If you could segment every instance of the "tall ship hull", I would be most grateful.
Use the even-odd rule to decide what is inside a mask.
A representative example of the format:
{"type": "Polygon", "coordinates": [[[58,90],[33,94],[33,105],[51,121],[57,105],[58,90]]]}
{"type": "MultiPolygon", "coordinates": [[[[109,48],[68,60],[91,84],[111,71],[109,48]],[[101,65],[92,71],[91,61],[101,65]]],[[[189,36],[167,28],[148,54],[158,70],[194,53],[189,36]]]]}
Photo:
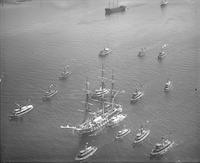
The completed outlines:
{"type": "Polygon", "coordinates": [[[109,15],[113,13],[121,12],[125,12],[126,10],[126,6],[118,6],[120,7],[110,8],[105,8],[105,14],[108,15],[109,15]]]}

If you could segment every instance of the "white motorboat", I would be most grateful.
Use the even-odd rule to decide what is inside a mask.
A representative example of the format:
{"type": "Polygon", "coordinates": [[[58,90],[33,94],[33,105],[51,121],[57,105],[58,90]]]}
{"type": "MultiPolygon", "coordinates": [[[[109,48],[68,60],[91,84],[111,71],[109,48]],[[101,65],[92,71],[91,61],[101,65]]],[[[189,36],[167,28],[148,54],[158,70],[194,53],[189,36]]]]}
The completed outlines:
{"type": "Polygon", "coordinates": [[[91,156],[96,152],[98,148],[94,146],[88,146],[88,148],[86,144],[85,149],[81,150],[80,151],[77,155],[76,154],[75,160],[80,160],[78,161],[84,160],[91,156]]]}
{"type": "Polygon", "coordinates": [[[118,139],[120,139],[129,134],[131,131],[130,129],[125,129],[127,128],[123,129],[117,132],[117,134],[115,138],[118,139]]]}
{"type": "Polygon", "coordinates": [[[135,144],[141,142],[145,139],[146,139],[149,134],[150,134],[150,130],[146,130],[142,128],[141,128],[139,132],[137,133],[135,138],[134,141],[135,144]]]}
{"type": "Polygon", "coordinates": [[[34,108],[33,105],[29,105],[21,106],[18,104],[17,103],[18,107],[19,108],[14,109],[13,114],[9,116],[12,117],[19,117],[25,114],[26,113],[27,113],[33,109],[34,108]]]}
{"type": "Polygon", "coordinates": [[[156,144],[153,150],[152,150],[150,155],[152,156],[161,155],[165,153],[171,148],[172,148],[172,147],[174,143],[174,141],[169,141],[171,140],[165,139],[163,138],[161,143],[156,143],[156,144]]]}

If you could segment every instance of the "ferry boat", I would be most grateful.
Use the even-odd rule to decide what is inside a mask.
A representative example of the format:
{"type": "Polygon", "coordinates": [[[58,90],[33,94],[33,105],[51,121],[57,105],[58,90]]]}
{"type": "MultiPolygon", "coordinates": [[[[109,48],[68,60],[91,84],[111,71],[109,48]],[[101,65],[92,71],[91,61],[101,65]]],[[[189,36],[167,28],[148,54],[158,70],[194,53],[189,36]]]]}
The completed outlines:
{"type": "Polygon", "coordinates": [[[137,102],[140,98],[143,98],[141,97],[145,94],[143,92],[137,89],[136,90],[132,95],[131,100],[132,104],[133,103],[137,102]]]}
{"type": "Polygon", "coordinates": [[[104,49],[100,51],[99,56],[101,56],[102,57],[107,55],[111,53],[112,51],[112,50],[108,48],[104,48],[104,49]]]}
{"type": "Polygon", "coordinates": [[[65,66],[63,71],[59,77],[60,80],[66,80],[71,74],[72,73],[67,70],[68,68],[69,70],[69,66],[66,67],[65,66]]]}
{"type": "Polygon", "coordinates": [[[134,141],[135,145],[137,143],[139,143],[145,139],[146,139],[149,134],[150,134],[150,130],[146,130],[142,128],[144,127],[142,127],[138,130],[140,131],[137,133],[135,138],[134,141]]]}
{"type": "Polygon", "coordinates": [[[119,122],[123,121],[127,116],[127,114],[118,114],[114,116],[110,119],[110,120],[107,126],[109,127],[113,127],[119,124],[119,122]]]}
{"type": "Polygon", "coordinates": [[[160,4],[161,7],[163,7],[167,5],[168,3],[168,1],[166,0],[162,0],[160,4]]]}
{"type": "Polygon", "coordinates": [[[76,155],[75,160],[80,160],[78,161],[84,160],[91,156],[96,152],[98,148],[94,146],[87,146],[87,145],[86,143],[85,149],[81,150],[80,151],[80,152],[76,155]]]}
{"type": "Polygon", "coordinates": [[[14,118],[15,117],[19,117],[25,114],[26,113],[27,113],[33,109],[34,108],[33,105],[29,105],[21,106],[19,104],[15,104],[19,107],[18,108],[14,109],[13,114],[9,116],[12,118],[13,117],[14,118]]]}
{"type": "Polygon", "coordinates": [[[125,129],[118,131],[116,137],[114,138],[119,139],[120,139],[129,134],[131,131],[130,129],[126,129],[125,127],[125,129]]]}
{"type": "Polygon", "coordinates": [[[49,87],[49,90],[45,92],[45,93],[42,99],[44,100],[48,100],[55,95],[56,95],[58,91],[56,89],[52,89],[53,85],[54,86],[52,83],[49,87]]]}
{"type": "Polygon", "coordinates": [[[172,86],[172,83],[169,79],[166,84],[165,82],[165,84],[164,91],[167,92],[170,90],[172,86]]]}
{"type": "Polygon", "coordinates": [[[138,54],[138,57],[142,57],[145,56],[146,52],[145,53],[146,49],[145,48],[141,48],[141,49],[138,54]]]}
{"type": "Polygon", "coordinates": [[[160,143],[156,143],[156,144],[153,150],[152,150],[150,155],[152,156],[161,155],[165,153],[173,146],[174,142],[175,141],[171,141],[167,139],[162,138],[162,142],[160,143]]]}

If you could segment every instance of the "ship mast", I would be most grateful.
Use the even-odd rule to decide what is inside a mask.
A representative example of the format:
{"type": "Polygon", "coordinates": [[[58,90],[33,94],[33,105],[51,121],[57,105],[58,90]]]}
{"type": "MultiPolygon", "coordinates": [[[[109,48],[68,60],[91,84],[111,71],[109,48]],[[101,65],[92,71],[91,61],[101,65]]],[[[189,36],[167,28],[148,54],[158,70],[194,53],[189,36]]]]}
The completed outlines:
{"type": "Polygon", "coordinates": [[[89,109],[89,95],[90,93],[89,88],[89,84],[90,84],[88,80],[88,77],[86,80],[86,98],[85,103],[86,111],[90,110],[89,109]]]}
{"type": "Polygon", "coordinates": [[[112,73],[111,86],[111,103],[114,96],[114,74],[112,69],[112,73]]]}
{"type": "Polygon", "coordinates": [[[102,67],[101,78],[101,85],[102,91],[105,87],[104,78],[104,68],[103,70],[104,66],[102,63],[102,67]]]}

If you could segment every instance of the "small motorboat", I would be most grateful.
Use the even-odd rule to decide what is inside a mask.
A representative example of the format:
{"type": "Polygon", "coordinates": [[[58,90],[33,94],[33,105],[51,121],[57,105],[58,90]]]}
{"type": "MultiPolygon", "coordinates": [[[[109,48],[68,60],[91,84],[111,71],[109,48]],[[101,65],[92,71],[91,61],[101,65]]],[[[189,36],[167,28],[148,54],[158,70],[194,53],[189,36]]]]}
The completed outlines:
{"type": "Polygon", "coordinates": [[[118,131],[116,137],[114,138],[119,139],[120,139],[129,134],[131,131],[130,129],[126,129],[125,127],[125,129],[118,131]]]}
{"type": "Polygon", "coordinates": [[[168,4],[168,1],[166,0],[162,0],[160,4],[161,7],[163,7],[168,4]]]}
{"type": "Polygon", "coordinates": [[[137,102],[140,98],[143,98],[141,97],[145,94],[143,92],[136,89],[136,91],[132,94],[131,101],[131,102],[135,103],[133,102],[137,102]]]}
{"type": "Polygon", "coordinates": [[[134,141],[135,144],[140,142],[144,140],[146,138],[148,138],[146,137],[150,134],[150,130],[146,130],[142,128],[140,128],[138,133],[137,133],[135,138],[134,141]]]}
{"type": "Polygon", "coordinates": [[[49,87],[49,90],[45,92],[44,97],[43,95],[43,100],[48,100],[56,94],[57,94],[58,91],[56,89],[52,89],[52,87],[55,85],[51,84],[49,87]]]}
{"type": "Polygon", "coordinates": [[[80,160],[78,161],[83,160],[84,160],[91,156],[96,152],[98,148],[94,146],[87,146],[87,143],[85,147],[82,151],[81,149],[80,152],[76,155],[75,160],[80,160]]]}
{"type": "Polygon", "coordinates": [[[18,108],[14,109],[13,114],[10,115],[11,118],[18,117],[19,117],[25,114],[26,113],[27,113],[33,109],[34,108],[33,105],[29,105],[21,106],[18,104],[17,103],[18,108]]]}
{"type": "Polygon", "coordinates": [[[104,49],[100,51],[99,56],[105,56],[111,53],[112,51],[112,50],[108,48],[104,48],[104,49]]]}
{"type": "Polygon", "coordinates": [[[119,123],[120,122],[124,120],[127,116],[127,114],[118,114],[114,116],[110,119],[110,120],[107,126],[112,127],[117,126],[119,123]]]}
{"type": "Polygon", "coordinates": [[[167,139],[162,138],[162,143],[156,143],[156,144],[153,150],[152,150],[150,155],[152,156],[161,155],[165,153],[173,146],[174,142],[175,141],[171,141],[167,139]]]}
{"type": "Polygon", "coordinates": [[[138,57],[142,57],[145,56],[146,52],[145,53],[146,49],[145,48],[141,48],[141,51],[139,51],[138,56],[138,57]]]}
{"type": "Polygon", "coordinates": [[[172,83],[169,79],[166,84],[165,82],[165,84],[164,91],[167,92],[170,90],[172,86],[172,83]]]}
{"type": "Polygon", "coordinates": [[[66,80],[72,73],[67,70],[69,67],[68,65],[66,68],[65,66],[63,71],[59,77],[60,80],[66,80]]]}

